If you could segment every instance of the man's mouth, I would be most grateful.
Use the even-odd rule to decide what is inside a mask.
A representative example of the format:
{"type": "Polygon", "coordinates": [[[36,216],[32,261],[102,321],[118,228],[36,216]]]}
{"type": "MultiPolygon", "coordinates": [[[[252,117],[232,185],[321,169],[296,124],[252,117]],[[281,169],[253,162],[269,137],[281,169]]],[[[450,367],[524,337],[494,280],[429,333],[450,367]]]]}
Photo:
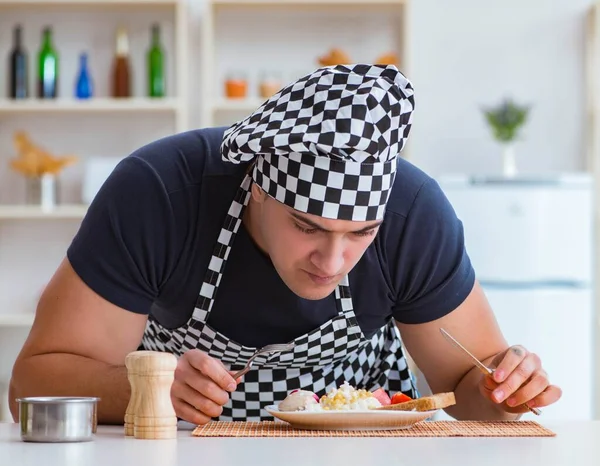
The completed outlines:
{"type": "Polygon", "coordinates": [[[315,284],[320,285],[328,285],[335,281],[337,277],[337,275],[331,276],[325,276],[321,275],[313,274],[309,272],[306,272],[309,277],[315,284]]]}

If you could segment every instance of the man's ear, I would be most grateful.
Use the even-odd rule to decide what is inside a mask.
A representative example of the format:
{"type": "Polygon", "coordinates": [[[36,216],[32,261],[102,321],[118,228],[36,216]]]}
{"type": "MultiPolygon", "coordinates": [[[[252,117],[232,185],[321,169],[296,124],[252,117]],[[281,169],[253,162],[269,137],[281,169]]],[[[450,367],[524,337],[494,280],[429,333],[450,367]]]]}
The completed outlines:
{"type": "Polygon", "coordinates": [[[253,200],[257,203],[261,204],[265,201],[267,197],[267,193],[260,187],[255,183],[252,183],[251,190],[251,195],[253,200]]]}

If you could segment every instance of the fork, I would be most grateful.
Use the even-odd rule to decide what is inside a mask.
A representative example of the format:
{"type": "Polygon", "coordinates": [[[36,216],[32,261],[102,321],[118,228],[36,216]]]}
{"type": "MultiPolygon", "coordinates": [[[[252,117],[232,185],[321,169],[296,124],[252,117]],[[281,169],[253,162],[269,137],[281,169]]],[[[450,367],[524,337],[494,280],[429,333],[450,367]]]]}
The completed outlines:
{"type": "Polygon", "coordinates": [[[236,379],[242,376],[248,372],[252,367],[255,358],[261,355],[266,354],[281,352],[289,350],[295,347],[295,342],[284,344],[275,344],[267,345],[257,350],[249,359],[244,368],[233,375],[233,378],[236,379]]]}

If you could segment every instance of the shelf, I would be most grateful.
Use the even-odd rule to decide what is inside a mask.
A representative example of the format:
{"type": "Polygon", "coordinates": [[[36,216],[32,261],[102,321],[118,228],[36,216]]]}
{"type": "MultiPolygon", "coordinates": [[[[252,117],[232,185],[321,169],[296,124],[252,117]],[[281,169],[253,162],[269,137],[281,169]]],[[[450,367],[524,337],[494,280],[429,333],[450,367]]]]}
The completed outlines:
{"type": "Polygon", "coordinates": [[[245,99],[222,99],[212,107],[215,112],[223,111],[232,112],[253,112],[268,99],[250,98],[245,99]]]}
{"type": "Polygon", "coordinates": [[[40,206],[28,205],[0,205],[0,220],[9,219],[82,219],[87,211],[88,206],[84,205],[60,205],[49,211],[43,210],[40,206]]]}
{"type": "Polygon", "coordinates": [[[25,100],[18,100],[0,99],[0,114],[5,113],[22,113],[73,112],[93,112],[97,113],[108,112],[175,112],[178,107],[178,100],[171,98],[152,99],[146,98],[116,99],[108,98],[96,98],[88,100],[65,99],[45,100],[33,98],[25,100]]]}
{"type": "Polygon", "coordinates": [[[407,0],[212,0],[212,5],[217,6],[233,6],[237,7],[252,6],[339,6],[363,6],[367,7],[384,6],[395,6],[405,4],[407,0]]]}
{"type": "Polygon", "coordinates": [[[0,7],[5,6],[9,6],[13,7],[20,6],[60,6],[64,5],[73,6],[149,6],[173,6],[178,4],[181,0],[0,0],[0,7]]]}
{"type": "Polygon", "coordinates": [[[31,326],[34,320],[35,314],[31,313],[21,313],[17,314],[0,314],[0,327],[27,327],[31,326]]]}
{"type": "Polygon", "coordinates": [[[600,176],[600,137],[599,117],[600,109],[600,87],[598,81],[600,74],[600,62],[597,55],[600,50],[600,3],[596,2],[590,8],[588,14],[586,28],[585,57],[585,90],[586,100],[585,114],[586,120],[586,136],[587,140],[586,149],[586,162],[587,168],[596,174],[596,176],[600,176]]]}
{"type": "MultiPolygon", "coordinates": [[[[221,51],[220,34],[227,34],[229,26],[226,20],[233,20],[234,27],[238,26],[237,21],[243,17],[254,30],[266,29],[263,22],[271,19],[268,12],[277,10],[277,22],[289,21],[291,29],[298,23],[297,15],[301,13],[307,15],[301,20],[312,25],[310,15],[314,16],[316,23],[320,27],[335,23],[332,27],[344,29],[343,42],[347,44],[351,42],[355,44],[352,48],[365,41],[359,30],[355,35],[355,39],[348,40],[346,23],[360,22],[362,13],[369,14],[368,20],[377,21],[375,15],[382,16],[381,24],[391,31],[387,36],[381,35],[385,42],[391,42],[384,49],[397,53],[402,63],[402,71],[410,76],[410,57],[408,52],[410,48],[410,0],[203,0],[207,7],[202,15],[201,42],[201,54],[202,60],[200,82],[204,83],[200,88],[202,105],[200,109],[200,126],[207,127],[232,124],[236,122],[237,114],[249,114],[258,108],[266,100],[253,96],[246,99],[229,99],[222,97],[223,81],[215,76],[215,70],[248,65],[230,64],[231,58],[221,51]],[[339,14],[349,12],[348,21],[344,21],[344,15],[339,14]],[[327,16],[333,20],[328,23],[327,16]]],[[[249,38],[253,40],[237,44],[248,48],[247,53],[252,56],[252,46],[258,43],[264,48],[268,37],[261,33],[249,38]]],[[[272,47],[279,48],[284,47],[280,40],[285,33],[268,42],[272,47]]],[[[322,39],[317,38],[314,46],[325,52],[322,39]]],[[[336,31],[332,31],[326,36],[328,40],[334,40],[336,31]]],[[[312,69],[316,69],[320,66],[314,62],[314,54],[310,61],[312,69]]],[[[384,47],[374,38],[373,47],[384,47]]],[[[308,61],[301,68],[309,67],[308,61]]]]}

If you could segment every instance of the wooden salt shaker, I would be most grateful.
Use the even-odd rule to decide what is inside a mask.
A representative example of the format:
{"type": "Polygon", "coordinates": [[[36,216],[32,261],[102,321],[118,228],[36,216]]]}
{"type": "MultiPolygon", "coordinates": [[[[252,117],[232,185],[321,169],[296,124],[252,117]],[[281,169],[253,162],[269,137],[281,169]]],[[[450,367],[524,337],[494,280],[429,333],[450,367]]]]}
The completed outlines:
{"type": "Polygon", "coordinates": [[[133,423],[133,436],[138,439],[166,439],[177,438],[177,418],[171,401],[170,392],[174,377],[174,372],[177,365],[177,359],[173,354],[149,351],[136,351],[127,356],[126,361],[132,394],[125,415],[125,435],[129,435],[133,423]]]}
{"type": "Polygon", "coordinates": [[[127,375],[131,390],[129,402],[124,417],[124,432],[125,436],[134,436],[134,413],[136,410],[136,406],[138,398],[136,383],[137,376],[134,373],[134,367],[133,360],[137,355],[135,351],[127,355],[125,359],[125,364],[127,371],[127,375]]]}
{"type": "Polygon", "coordinates": [[[135,351],[127,355],[125,361],[125,365],[127,369],[129,384],[130,382],[131,392],[129,401],[124,418],[124,430],[126,436],[134,436],[134,422],[135,412],[137,412],[139,401],[139,397],[137,385],[137,367],[133,361],[141,354],[146,353],[151,353],[148,351],[135,351]]]}

